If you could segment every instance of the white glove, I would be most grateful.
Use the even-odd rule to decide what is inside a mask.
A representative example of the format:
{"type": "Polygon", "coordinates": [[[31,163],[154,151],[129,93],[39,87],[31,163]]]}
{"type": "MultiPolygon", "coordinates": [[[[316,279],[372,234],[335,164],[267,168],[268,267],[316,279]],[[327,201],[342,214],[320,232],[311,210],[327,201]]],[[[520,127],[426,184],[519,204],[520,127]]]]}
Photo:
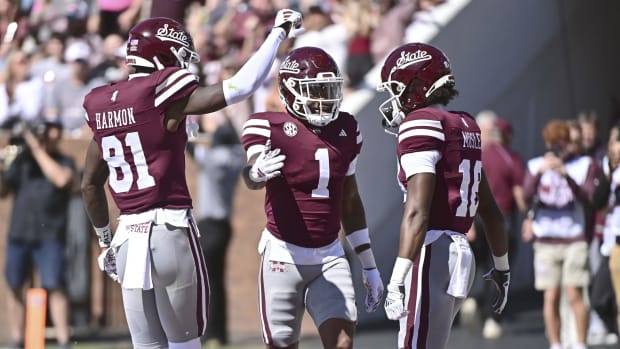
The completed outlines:
{"type": "Polygon", "coordinates": [[[377,268],[371,269],[362,269],[362,277],[363,283],[367,291],[365,303],[366,308],[366,312],[368,313],[375,312],[382,298],[384,289],[383,282],[381,278],[380,274],[377,268]]]}
{"type": "Polygon", "coordinates": [[[97,259],[99,269],[104,272],[112,279],[117,282],[119,282],[119,279],[117,271],[116,262],[116,253],[114,248],[107,248],[101,252],[97,259]]]}
{"type": "Polygon", "coordinates": [[[264,150],[259,155],[249,172],[249,176],[251,180],[258,183],[267,181],[273,178],[281,175],[281,171],[278,171],[284,166],[285,155],[280,155],[280,149],[278,148],[271,150],[271,139],[267,140],[264,150]]]}
{"type": "Polygon", "coordinates": [[[288,9],[282,9],[277,12],[277,14],[275,19],[274,28],[280,27],[285,30],[288,38],[293,38],[305,31],[305,29],[301,28],[302,20],[302,14],[296,11],[288,9]],[[287,25],[289,23],[292,25],[287,25]]]}
{"type": "Polygon", "coordinates": [[[397,285],[390,283],[387,287],[388,292],[386,296],[385,305],[384,305],[387,318],[391,320],[398,320],[404,317],[408,314],[408,310],[404,306],[404,285],[397,285]]]}

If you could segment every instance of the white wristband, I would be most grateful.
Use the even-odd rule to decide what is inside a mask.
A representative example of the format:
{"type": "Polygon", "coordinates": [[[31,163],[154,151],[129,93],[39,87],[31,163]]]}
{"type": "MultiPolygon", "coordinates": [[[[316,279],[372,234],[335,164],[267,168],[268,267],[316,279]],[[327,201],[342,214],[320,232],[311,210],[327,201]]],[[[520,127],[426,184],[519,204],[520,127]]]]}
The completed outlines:
{"type": "Polygon", "coordinates": [[[366,244],[370,244],[369,232],[368,228],[365,228],[355,231],[350,234],[346,235],[346,238],[350,246],[354,249],[361,245],[366,244]]]}
{"type": "Polygon", "coordinates": [[[406,276],[409,271],[413,265],[413,263],[410,259],[399,257],[397,257],[393,269],[392,275],[390,280],[390,284],[403,285],[406,276]]]}
{"type": "Polygon", "coordinates": [[[507,271],[509,270],[509,266],[508,253],[506,253],[502,256],[498,257],[494,255],[492,256],[493,258],[495,269],[499,271],[507,271]]]}
{"type": "Polygon", "coordinates": [[[95,232],[98,238],[100,247],[109,247],[111,243],[112,239],[112,231],[109,223],[105,226],[100,228],[96,227],[94,227],[95,232]]]}

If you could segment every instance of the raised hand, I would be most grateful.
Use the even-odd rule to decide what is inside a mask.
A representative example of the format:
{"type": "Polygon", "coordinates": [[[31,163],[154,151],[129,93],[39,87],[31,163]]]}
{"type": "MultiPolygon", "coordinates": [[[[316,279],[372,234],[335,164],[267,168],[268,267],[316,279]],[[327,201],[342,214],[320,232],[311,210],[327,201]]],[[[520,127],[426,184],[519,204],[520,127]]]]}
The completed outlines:
{"type": "Polygon", "coordinates": [[[275,20],[274,28],[280,27],[285,30],[288,38],[292,38],[298,35],[304,31],[302,27],[302,13],[289,9],[283,9],[278,11],[275,20]]]}

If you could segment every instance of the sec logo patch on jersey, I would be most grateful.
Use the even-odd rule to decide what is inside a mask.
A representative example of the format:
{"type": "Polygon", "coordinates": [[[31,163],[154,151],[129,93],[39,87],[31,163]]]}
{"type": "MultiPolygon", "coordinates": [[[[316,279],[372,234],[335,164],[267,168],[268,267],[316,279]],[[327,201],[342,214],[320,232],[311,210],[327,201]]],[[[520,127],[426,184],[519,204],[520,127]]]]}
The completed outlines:
{"type": "Polygon", "coordinates": [[[298,132],[297,126],[293,123],[289,121],[286,121],[283,126],[283,130],[286,135],[290,137],[294,137],[298,132]]]}

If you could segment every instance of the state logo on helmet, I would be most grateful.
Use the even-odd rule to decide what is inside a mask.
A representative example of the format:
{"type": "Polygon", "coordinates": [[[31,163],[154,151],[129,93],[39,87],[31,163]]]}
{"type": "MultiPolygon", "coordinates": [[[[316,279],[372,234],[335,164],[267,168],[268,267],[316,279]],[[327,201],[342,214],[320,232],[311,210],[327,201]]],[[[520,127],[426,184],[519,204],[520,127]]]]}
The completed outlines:
{"type": "Polygon", "coordinates": [[[291,51],[279,67],[279,88],[280,96],[286,107],[287,111],[298,118],[306,121],[312,125],[320,127],[327,125],[338,117],[340,105],[342,101],[344,80],[336,63],[330,55],[320,48],[312,47],[301,47],[291,51]]]}
{"type": "Polygon", "coordinates": [[[185,68],[189,67],[190,63],[199,63],[199,57],[195,50],[193,40],[191,36],[180,23],[168,18],[162,17],[157,17],[144,20],[136,25],[130,30],[127,45],[127,51],[126,62],[129,66],[150,68],[158,70],[162,70],[166,67],[172,67],[176,66],[185,68]]]}
{"type": "Polygon", "coordinates": [[[428,105],[428,99],[439,88],[445,86],[454,86],[455,81],[452,74],[450,62],[445,54],[439,49],[431,45],[422,43],[410,43],[398,47],[389,54],[381,70],[381,83],[377,86],[378,91],[390,93],[390,97],[380,105],[379,109],[383,117],[383,124],[384,128],[397,127],[408,113],[414,110],[428,105]]]}

